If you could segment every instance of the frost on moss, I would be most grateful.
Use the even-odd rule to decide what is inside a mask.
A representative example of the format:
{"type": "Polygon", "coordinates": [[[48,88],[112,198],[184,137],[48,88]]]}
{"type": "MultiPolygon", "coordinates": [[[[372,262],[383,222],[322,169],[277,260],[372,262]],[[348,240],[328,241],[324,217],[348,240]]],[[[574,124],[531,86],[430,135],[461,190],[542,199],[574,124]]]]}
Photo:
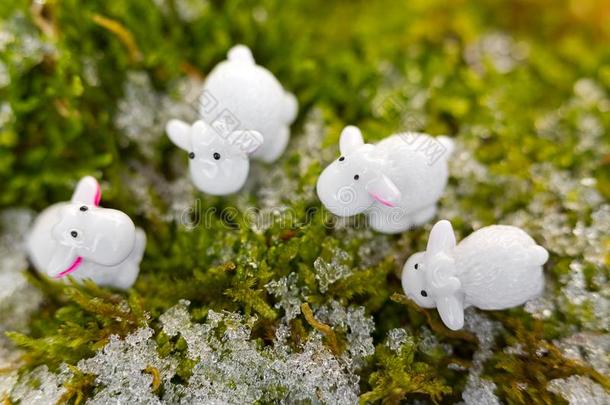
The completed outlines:
{"type": "Polygon", "coordinates": [[[608,402],[608,370],[610,230],[610,82],[608,33],[602,6],[576,8],[568,3],[552,7],[540,0],[519,4],[519,21],[504,17],[515,14],[512,3],[400,1],[352,2],[257,0],[253,1],[131,0],[126,2],[5,0],[0,8],[0,400],[24,403],[146,401],[150,403],[207,402],[378,402],[507,403],[608,402]],[[458,239],[487,224],[503,223],[522,227],[550,252],[544,295],[520,308],[500,312],[466,311],[466,329],[457,333],[446,330],[435,311],[421,309],[401,295],[400,270],[407,256],[424,248],[431,224],[396,236],[375,234],[360,218],[335,219],[321,207],[315,193],[316,178],[323,167],[338,156],[338,135],[345,124],[359,125],[370,143],[401,129],[453,136],[456,142],[449,185],[439,207],[439,217],[452,220],[458,239]],[[185,159],[162,134],[168,116],[193,120],[202,79],[234,43],[245,43],[299,100],[300,114],[286,153],[274,165],[254,164],[243,192],[225,199],[197,194],[188,178],[185,159]],[[138,282],[124,294],[90,285],[52,283],[29,270],[21,241],[34,212],[67,198],[76,180],[86,174],[101,179],[104,205],[126,211],[147,233],[149,240],[138,282]]]}
{"type": "Polygon", "coordinates": [[[313,335],[296,350],[288,346],[286,341],[288,325],[281,324],[271,345],[264,347],[251,336],[255,318],[246,319],[237,313],[208,311],[205,323],[192,323],[188,309],[188,302],[184,301],[169,310],[160,317],[163,345],[160,349],[151,339],[152,329],[142,329],[120,341],[113,337],[108,345],[94,357],[80,362],[77,367],[83,372],[97,375],[95,383],[105,387],[92,398],[93,403],[102,403],[144,401],[151,403],[163,401],[170,403],[237,403],[278,400],[287,402],[304,401],[331,403],[351,403],[357,400],[358,378],[350,372],[343,360],[335,358],[328,348],[322,343],[320,335],[313,335]],[[171,361],[171,353],[185,351],[186,357],[183,364],[177,365],[171,361]],[[176,384],[171,381],[176,374],[185,379],[183,383],[176,384]],[[166,353],[166,360],[159,357],[158,350],[166,353]],[[156,397],[154,391],[159,391],[160,398],[156,397]],[[186,366],[189,370],[175,370],[186,366]]]}

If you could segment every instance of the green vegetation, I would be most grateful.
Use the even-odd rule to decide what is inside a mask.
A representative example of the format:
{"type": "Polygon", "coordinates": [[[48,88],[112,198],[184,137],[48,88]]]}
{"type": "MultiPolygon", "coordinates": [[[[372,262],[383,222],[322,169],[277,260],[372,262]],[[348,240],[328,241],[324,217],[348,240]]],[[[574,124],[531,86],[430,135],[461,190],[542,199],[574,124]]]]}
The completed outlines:
{"type": "MultiPolygon", "coordinates": [[[[345,308],[361,308],[374,320],[373,351],[356,370],[361,401],[398,402],[407,398],[447,404],[461,400],[470,378],[495,384],[494,394],[505,403],[558,403],[566,398],[547,386],[552,379],[585,376],[610,392],[610,381],[602,366],[570,358],[557,345],[579,331],[609,337],[610,215],[610,8],[601,1],[454,2],[430,1],[196,1],[192,0],[50,1],[2,0],[0,14],[0,208],[25,207],[38,211],[55,202],[66,200],[78,178],[91,174],[103,182],[103,205],[125,211],[147,233],[148,243],[137,284],[128,292],[109,291],[91,284],[55,284],[28,270],[28,282],[43,294],[43,305],[30,316],[26,330],[6,332],[23,356],[15,365],[22,379],[42,364],[55,373],[65,364],[72,370],[59,402],[78,404],[101,390],[93,375],[78,371],[77,362],[93,356],[116,335],[123,338],[146,326],[152,328],[159,357],[177,362],[172,384],[186,384],[198,361],[188,356],[187,336],[169,336],[158,317],[186,299],[192,322],[204,323],[210,311],[239,313],[252,321],[251,339],[262,354],[282,325],[289,327],[288,346],[297,352],[316,333],[333,356],[353,359],[355,329],[326,320],[321,308],[336,303],[345,308]],[[494,325],[488,342],[475,326],[455,334],[444,327],[435,311],[420,309],[403,296],[399,276],[406,257],[424,247],[430,226],[390,237],[341,222],[322,209],[313,189],[319,172],[336,155],[339,132],[347,123],[360,126],[368,142],[378,140],[402,128],[449,135],[458,142],[450,184],[439,215],[452,221],[460,239],[484,224],[508,223],[523,227],[552,254],[545,270],[548,284],[541,306],[488,313],[472,311],[494,325]],[[177,105],[180,115],[192,114],[181,86],[196,86],[236,42],[250,45],[258,63],[267,67],[299,98],[300,110],[288,151],[276,165],[256,167],[254,180],[243,193],[226,198],[203,196],[182,183],[186,161],[163,134],[163,123],[177,105]],[[193,230],[184,226],[181,209],[187,206],[200,222],[193,230]],[[248,207],[269,218],[264,225],[254,225],[248,207]],[[407,334],[392,347],[387,334],[399,328],[407,334]]],[[[143,373],[151,377],[151,394],[163,398],[168,392],[164,373],[151,364],[143,373]]],[[[281,398],[284,387],[277,388],[269,398],[281,398]]],[[[5,404],[18,400],[7,394],[5,404]]]]}

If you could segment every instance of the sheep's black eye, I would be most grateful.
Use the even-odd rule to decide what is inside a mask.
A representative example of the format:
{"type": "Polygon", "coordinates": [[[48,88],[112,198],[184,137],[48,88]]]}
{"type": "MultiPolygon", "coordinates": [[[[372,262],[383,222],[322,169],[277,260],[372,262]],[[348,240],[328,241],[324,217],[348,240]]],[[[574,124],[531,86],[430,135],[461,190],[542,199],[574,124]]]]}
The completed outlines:
{"type": "Polygon", "coordinates": [[[195,156],[194,152],[190,152],[188,156],[189,156],[190,159],[194,159],[195,157],[195,156]]]}
{"type": "Polygon", "coordinates": [[[337,160],[342,161],[346,160],[345,159],[345,158],[346,157],[342,156],[337,160]]]}
{"type": "Polygon", "coordinates": [[[425,290],[421,290],[420,294],[424,297],[427,297],[428,294],[427,293],[425,290]]]}
{"type": "Polygon", "coordinates": [[[222,156],[218,153],[216,151],[213,155],[213,157],[215,160],[219,160],[221,157],[222,156]]]}
{"type": "Polygon", "coordinates": [[[76,238],[78,236],[78,232],[76,231],[71,231],[70,234],[73,238],[76,238]]]}
{"type": "Polygon", "coordinates": [[[419,266],[417,262],[414,266],[415,269],[418,269],[419,266]]]}
{"type": "Polygon", "coordinates": [[[80,209],[80,211],[84,212],[88,210],[88,207],[86,206],[81,206],[80,209]]]}
{"type": "Polygon", "coordinates": [[[357,173],[354,177],[354,180],[359,180],[359,176],[357,173]]]}

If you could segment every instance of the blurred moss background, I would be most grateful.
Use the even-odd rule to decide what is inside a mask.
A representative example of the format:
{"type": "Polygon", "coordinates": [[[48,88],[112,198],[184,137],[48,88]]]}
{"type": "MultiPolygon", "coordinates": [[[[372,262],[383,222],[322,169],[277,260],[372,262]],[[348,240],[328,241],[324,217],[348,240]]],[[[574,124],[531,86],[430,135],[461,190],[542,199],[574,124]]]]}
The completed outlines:
{"type": "MultiPolygon", "coordinates": [[[[39,1],[2,0],[0,8],[0,209],[23,207],[36,211],[68,197],[80,176],[93,175],[103,182],[103,205],[124,210],[147,232],[149,240],[140,278],[132,291],[123,294],[86,286],[52,284],[27,270],[28,282],[42,292],[43,305],[31,315],[24,330],[9,333],[21,356],[14,366],[24,373],[44,364],[54,371],[63,363],[73,366],[105,345],[112,333],[124,337],[143,325],[152,326],[158,343],[168,338],[160,331],[158,317],[182,299],[189,299],[192,318],[201,322],[210,310],[257,315],[252,338],[267,346],[280,323],[289,324],[293,346],[320,328],[303,314],[286,321],[282,298],[269,291],[268,284],[295,273],[301,301],[317,309],[335,300],[345,306],[362,306],[375,323],[375,352],[358,372],[361,401],[425,400],[450,403],[460,400],[483,343],[476,329],[455,335],[443,327],[434,311],[420,311],[400,295],[399,273],[405,258],[425,245],[429,227],[390,237],[339,224],[321,210],[313,189],[319,171],[336,155],[339,131],[345,124],[359,125],[370,142],[404,129],[451,135],[458,143],[450,187],[439,215],[452,220],[461,238],[480,226],[507,222],[523,227],[553,253],[546,269],[548,280],[544,315],[521,308],[484,315],[501,326],[476,377],[495,383],[494,396],[508,403],[556,403],[569,398],[548,388],[551,380],[581,375],[610,390],[607,368],[569,357],[557,342],[581,332],[607,338],[610,326],[608,281],[610,258],[608,203],[610,196],[610,2],[588,0],[450,1],[235,1],[159,0],[100,1],[54,0],[39,1]],[[270,69],[299,100],[300,110],[289,150],[277,165],[256,167],[254,179],[241,195],[215,199],[198,194],[185,182],[185,159],[163,135],[164,120],[175,115],[193,119],[194,94],[207,74],[236,42],[250,46],[258,63],[270,69]],[[412,349],[394,352],[383,343],[389,331],[403,327],[418,341],[428,334],[451,351],[412,349]],[[205,209],[235,207],[230,216],[214,214],[208,226],[187,230],[178,216],[196,201],[205,209]],[[249,207],[290,209],[295,219],[254,228],[243,213],[249,207]],[[338,248],[349,271],[321,292],[316,259],[332,262],[338,248]],[[574,282],[582,299],[574,299],[574,282]]],[[[77,402],[96,393],[96,382],[77,371],[61,401],[77,402]]],[[[192,367],[176,341],[167,341],[166,351],[182,361],[178,382],[187,380],[192,367]]],[[[339,332],[325,340],[335,355],[345,337],[339,332]]]]}

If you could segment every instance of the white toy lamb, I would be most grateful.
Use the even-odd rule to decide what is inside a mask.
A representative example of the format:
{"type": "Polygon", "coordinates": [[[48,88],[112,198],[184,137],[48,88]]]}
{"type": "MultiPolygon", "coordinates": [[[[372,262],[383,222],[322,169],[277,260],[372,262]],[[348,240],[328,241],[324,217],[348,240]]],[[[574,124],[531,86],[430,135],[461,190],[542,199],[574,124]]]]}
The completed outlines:
{"type": "Polygon", "coordinates": [[[39,272],[54,278],[62,278],[70,273],[76,280],[91,279],[99,285],[123,289],[128,289],[133,285],[139,273],[139,265],[144,253],[146,242],[145,233],[134,225],[131,219],[121,211],[98,207],[101,196],[99,183],[92,177],[87,176],[80,180],[70,202],[57,203],[44,210],[36,219],[26,241],[27,250],[32,263],[39,272]]]}
{"type": "Polygon", "coordinates": [[[375,145],[365,144],[360,130],[353,126],[347,126],[342,132],[340,138],[340,157],[323,171],[317,182],[317,193],[321,201],[329,211],[338,216],[351,216],[363,213],[367,214],[371,228],[384,233],[398,233],[427,222],[435,215],[437,202],[446,186],[448,177],[447,160],[453,148],[453,143],[449,138],[442,136],[434,138],[428,135],[419,133],[406,133],[396,134],[384,139],[375,145]]]}
{"type": "Polygon", "coordinates": [[[256,64],[248,47],[239,44],[228,51],[228,59],[215,67],[205,81],[203,93],[200,100],[200,120],[191,125],[179,120],[169,120],[166,129],[169,137],[174,144],[189,153],[191,177],[197,188],[206,193],[214,195],[225,195],[238,191],[246,181],[249,170],[249,157],[272,163],[285,151],[290,135],[290,126],[297,116],[297,102],[295,96],[285,91],[282,86],[270,71],[256,64]]]}
{"type": "Polygon", "coordinates": [[[442,219],[431,229],[426,251],[413,254],[404,265],[402,276],[402,285],[406,295],[422,307],[429,308],[436,307],[442,320],[448,328],[455,330],[462,329],[464,322],[463,310],[471,305],[486,310],[495,310],[504,309],[520,305],[536,297],[542,292],[544,285],[543,266],[549,256],[547,251],[536,243],[527,233],[517,227],[501,225],[494,225],[481,228],[464,239],[457,245],[451,223],[442,219]]]}

